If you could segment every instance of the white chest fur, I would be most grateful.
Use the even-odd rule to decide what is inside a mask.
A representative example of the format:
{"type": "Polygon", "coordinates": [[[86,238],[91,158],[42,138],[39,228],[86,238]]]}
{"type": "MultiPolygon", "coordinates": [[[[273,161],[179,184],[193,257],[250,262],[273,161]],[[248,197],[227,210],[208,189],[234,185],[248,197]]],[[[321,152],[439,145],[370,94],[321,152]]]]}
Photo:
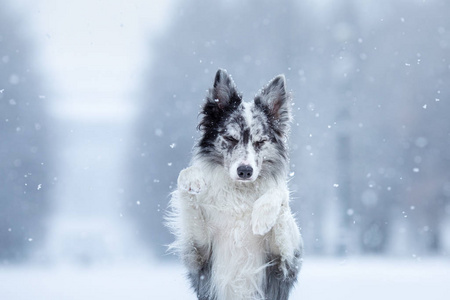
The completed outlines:
{"type": "MultiPolygon", "coordinates": [[[[289,208],[289,194],[287,184],[268,180],[242,183],[232,181],[226,172],[221,169],[209,170],[193,166],[181,172],[178,181],[178,188],[172,196],[171,204],[173,215],[169,224],[178,238],[170,247],[182,255],[183,261],[192,274],[198,274],[200,268],[198,254],[202,255],[201,261],[209,261],[210,269],[210,295],[215,295],[217,300],[255,300],[264,299],[264,285],[269,256],[278,255],[285,261],[293,261],[295,250],[301,242],[300,235],[289,208]]],[[[287,270],[282,265],[285,275],[287,270]]]]}
{"type": "Polygon", "coordinates": [[[252,230],[252,217],[253,205],[263,192],[254,186],[250,187],[221,180],[221,184],[215,180],[219,179],[212,177],[213,181],[206,192],[198,197],[199,208],[202,212],[211,244],[212,278],[219,299],[259,299],[263,292],[259,290],[264,279],[264,268],[266,261],[266,237],[261,235],[255,235],[252,230]]]}

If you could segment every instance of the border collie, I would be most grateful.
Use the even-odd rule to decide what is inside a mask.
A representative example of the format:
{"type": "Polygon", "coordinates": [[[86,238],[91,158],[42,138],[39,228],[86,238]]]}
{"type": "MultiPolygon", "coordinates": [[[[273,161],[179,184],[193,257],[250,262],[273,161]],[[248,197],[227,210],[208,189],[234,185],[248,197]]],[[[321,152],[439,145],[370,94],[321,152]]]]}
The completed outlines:
{"type": "Polygon", "coordinates": [[[284,75],[280,75],[275,78],[257,94],[251,103],[244,102],[233,81],[226,71],[219,69],[215,77],[213,88],[209,90],[203,108],[199,128],[201,136],[195,147],[191,166],[181,171],[179,175],[177,188],[172,195],[168,224],[177,239],[168,247],[179,254],[188,271],[188,276],[199,300],[239,300],[243,299],[262,300],[286,300],[301,268],[302,242],[300,233],[289,206],[290,195],[287,184],[288,161],[288,150],[287,141],[291,119],[289,95],[286,91],[284,75]]]}

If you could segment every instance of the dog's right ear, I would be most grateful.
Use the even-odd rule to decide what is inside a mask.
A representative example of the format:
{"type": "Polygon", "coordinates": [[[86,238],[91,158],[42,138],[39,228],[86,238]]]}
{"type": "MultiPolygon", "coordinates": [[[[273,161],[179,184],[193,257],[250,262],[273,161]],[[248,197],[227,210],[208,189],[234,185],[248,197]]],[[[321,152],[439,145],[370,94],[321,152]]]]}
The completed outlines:
{"type": "Polygon", "coordinates": [[[228,75],[226,71],[220,68],[216,73],[213,88],[209,90],[209,92],[205,109],[208,107],[220,111],[226,111],[235,108],[240,105],[242,99],[241,95],[237,91],[237,89],[230,75],[228,75]]]}
{"type": "Polygon", "coordinates": [[[254,102],[256,106],[261,108],[263,112],[267,115],[272,127],[279,136],[286,135],[289,130],[289,123],[291,119],[290,104],[290,96],[286,89],[284,75],[279,75],[270,81],[267,86],[264,87],[255,98],[254,102]]]}

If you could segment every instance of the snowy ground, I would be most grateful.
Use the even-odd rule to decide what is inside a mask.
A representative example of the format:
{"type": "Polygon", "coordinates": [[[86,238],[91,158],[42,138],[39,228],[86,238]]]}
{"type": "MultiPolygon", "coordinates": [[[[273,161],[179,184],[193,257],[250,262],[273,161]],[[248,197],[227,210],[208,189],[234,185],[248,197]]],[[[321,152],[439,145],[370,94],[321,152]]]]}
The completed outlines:
{"type": "MultiPolygon", "coordinates": [[[[43,268],[0,268],[0,300],[66,300],[70,299],[95,300],[113,300],[117,299],[138,300],[195,300],[183,275],[183,270],[178,264],[138,264],[134,265],[117,265],[106,267],[85,268],[69,267],[43,268]]],[[[326,260],[310,259],[305,262],[300,278],[300,282],[290,299],[341,300],[339,299],[376,300],[405,299],[412,300],[419,299],[448,300],[450,293],[450,260],[441,259],[405,260],[373,259],[326,260]]]]}

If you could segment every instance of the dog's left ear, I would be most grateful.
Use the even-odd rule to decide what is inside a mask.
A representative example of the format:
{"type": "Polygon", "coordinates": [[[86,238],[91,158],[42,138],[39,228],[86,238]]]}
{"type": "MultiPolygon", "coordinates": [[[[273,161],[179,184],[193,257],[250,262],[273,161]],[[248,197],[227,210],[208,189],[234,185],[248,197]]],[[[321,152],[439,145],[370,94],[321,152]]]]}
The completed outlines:
{"type": "Polygon", "coordinates": [[[237,91],[236,86],[231,77],[225,70],[219,69],[216,74],[213,87],[210,91],[209,95],[208,100],[212,104],[216,106],[221,110],[226,110],[232,108],[236,108],[241,102],[242,98],[237,91]]]}
{"type": "Polygon", "coordinates": [[[265,86],[260,93],[256,96],[254,101],[256,106],[259,106],[268,116],[271,121],[275,121],[274,124],[278,126],[280,130],[286,131],[288,124],[291,119],[290,104],[290,97],[286,90],[285,83],[285,79],[284,75],[278,75],[265,86]]]}

